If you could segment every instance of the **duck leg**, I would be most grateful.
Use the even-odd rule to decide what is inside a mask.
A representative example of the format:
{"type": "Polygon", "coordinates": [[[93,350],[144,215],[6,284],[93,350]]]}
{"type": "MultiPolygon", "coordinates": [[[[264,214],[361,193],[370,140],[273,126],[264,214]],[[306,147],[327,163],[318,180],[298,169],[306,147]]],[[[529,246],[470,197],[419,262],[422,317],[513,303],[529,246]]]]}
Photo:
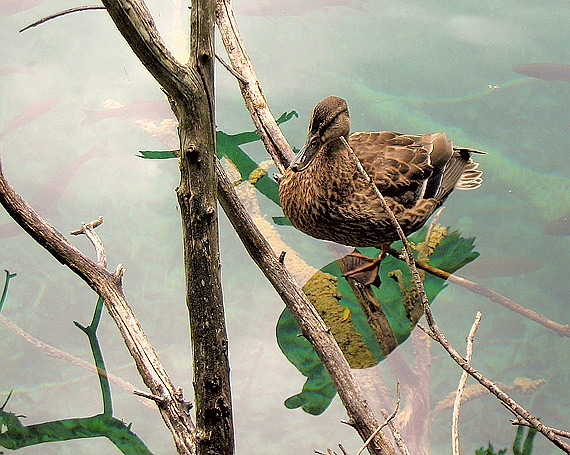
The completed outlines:
{"type": "Polygon", "coordinates": [[[385,258],[389,247],[389,245],[383,245],[381,253],[377,258],[371,258],[366,256],[355,250],[355,251],[344,257],[345,268],[342,276],[352,278],[366,286],[374,285],[374,286],[379,287],[381,283],[380,278],[378,274],[381,261],[385,258]]]}

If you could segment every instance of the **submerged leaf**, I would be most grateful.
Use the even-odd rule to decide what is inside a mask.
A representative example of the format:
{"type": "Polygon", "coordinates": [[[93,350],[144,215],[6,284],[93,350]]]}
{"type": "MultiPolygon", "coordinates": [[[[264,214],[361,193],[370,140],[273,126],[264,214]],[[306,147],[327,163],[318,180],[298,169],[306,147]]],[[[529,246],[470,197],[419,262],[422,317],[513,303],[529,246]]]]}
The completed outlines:
{"type": "MultiPolygon", "coordinates": [[[[364,368],[379,362],[385,358],[379,343],[352,289],[335,261],[322,268],[317,274],[326,275],[337,281],[335,290],[319,294],[318,288],[303,289],[313,303],[318,298],[325,298],[329,301],[332,294],[338,309],[339,321],[335,328],[327,321],[344,354],[353,368],[364,368]],[[355,350],[369,359],[363,362],[362,358],[350,356],[355,350]],[[358,350],[350,344],[357,339],[358,350]]],[[[330,392],[332,384],[327,373],[309,342],[304,337],[298,336],[301,332],[297,323],[289,311],[285,308],[279,319],[277,326],[277,340],[282,351],[288,359],[307,379],[302,392],[286,401],[286,407],[301,407],[312,414],[319,414],[325,411],[334,397],[330,392]]],[[[408,313],[403,303],[403,296],[399,283],[389,277],[390,272],[398,270],[405,283],[410,283],[411,277],[407,264],[388,255],[382,262],[380,272],[382,283],[379,289],[372,288],[398,344],[402,344],[410,335],[412,328],[408,313]]],[[[480,254],[474,251],[474,238],[462,238],[458,231],[452,231],[440,240],[430,257],[430,264],[452,273],[476,258],[480,254]]],[[[443,279],[426,274],[424,285],[428,299],[432,302],[446,285],[443,279]]],[[[410,241],[418,243],[424,240],[427,230],[427,226],[410,237],[410,241]]],[[[324,319],[330,318],[330,306],[323,307],[321,303],[314,303],[316,308],[324,319]]],[[[366,256],[375,256],[379,252],[374,248],[363,248],[359,251],[366,256]]],[[[330,282],[322,282],[322,288],[330,288],[330,282]]],[[[401,244],[394,245],[397,249],[401,244]]]]}
{"type": "MultiPolygon", "coordinates": [[[[266,172],[262,175],[254,175],[260,169],[258,164],[243,151],[240,146],[242,145],[260,140],[260,138],[256,131],[243,132],[231,135],[217,129],[216,134],[216,151],[218,158],[224,157],[231,161],[238,169],[242,180],[249,181],[265,196],[280,206],[279,191],[279,187],[276,181],[271,178],[266,172]],[[252,174],[257,178],[251,180],[252,174]]],[[[176,158],[180,152],[176,150],[172,151],[155,151],[148,150],[144,151],[139,151],[139,157],[146,159],[163,159],[176,158]]],[[[276,121],[279,124],[287,122],[294,117],[298,117],[298,113],[295,110],[283,113],[276,121]]]]}

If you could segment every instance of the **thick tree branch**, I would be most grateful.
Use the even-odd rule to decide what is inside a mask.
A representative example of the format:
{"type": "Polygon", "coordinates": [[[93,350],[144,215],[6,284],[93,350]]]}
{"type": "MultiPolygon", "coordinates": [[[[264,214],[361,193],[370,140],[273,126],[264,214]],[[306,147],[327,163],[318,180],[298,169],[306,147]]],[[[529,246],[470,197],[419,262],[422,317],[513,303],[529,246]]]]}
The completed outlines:
{"type": "MultiPolygon", "coordinates": [[[[259,230],[240,201],[221,164],[217,160],[218,184],[218,198],[225,212],[249,254],[276,290],[300,325],[303,334],[312,345],[329,373],[352,424],[365,441],[379,425],[352,374],[349,366],[331,332],[283,264],[259,230]]],[[[383,434],[379,433],[368,447],[372,454],[395,454],[394,449],[383,434]]]]}
{"type": "Polygon", "coordinates": [[[175,389],[123,294],[121,282],[117,275],[98,265],[67,241],[64,236],[40,217],[34,210],[12,187],[4,176],[0,159],[0,202],[13,219],[34,239],[62,264],[67,266],[82,279],[99,295],[103,298],[109,313],[117,325],[128,349],[144,382],[154,394],[163,398],[166,404],[159,407],[163,419],[173,435],[177,447],[180,453],[190,454],[194,453],[194,425],[175,397],[175,389]]]}
{"type": "Polygon", "coordinates": [[[195,70],[178,62],[166,47],[146,6],[142,0],[101,0],[115,24],[127,43],[143,64],[169,95],[177,101],[183,99],[189,94],[200,94],[202,90],[199,74],[195,70]]]}
{"type": "Polygon", "coordinates": [[[181,213],[184,241],[184,259],[186,275],[186,302],[188,307],[193,351],[193,377],[196,407],[197,445],[198,454],[214,453],[222,455],[231,455],[233,451],[233,427],[227,346],[219,264],[215,158],[214,48],[213,31],[215,16],[215,0],[193,0],[191,9],[190,54],[188,65],[179,64],[166,48],[146,7],[142,0],[102,0],[117,27],[136,55],[164,89],[179,123],[181,181],[176,191],[181,213]]]}

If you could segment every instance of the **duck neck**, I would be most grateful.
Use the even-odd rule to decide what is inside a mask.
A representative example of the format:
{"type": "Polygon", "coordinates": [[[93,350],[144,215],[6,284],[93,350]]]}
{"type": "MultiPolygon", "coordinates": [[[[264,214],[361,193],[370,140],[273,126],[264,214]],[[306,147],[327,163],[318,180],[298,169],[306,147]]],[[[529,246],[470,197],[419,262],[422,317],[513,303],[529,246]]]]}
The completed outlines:
{"type": "MultiPolygon", "coordinates": [[[[324,153],[321,154],[325,166],[331,166],[338,170],[345,167],[351,163],[350,157],[347,149],[342,140],[339,138],[328,143],[323,151],[324,153]]],[[[344,138],[348,143],[348,134],[344,138]]]]}

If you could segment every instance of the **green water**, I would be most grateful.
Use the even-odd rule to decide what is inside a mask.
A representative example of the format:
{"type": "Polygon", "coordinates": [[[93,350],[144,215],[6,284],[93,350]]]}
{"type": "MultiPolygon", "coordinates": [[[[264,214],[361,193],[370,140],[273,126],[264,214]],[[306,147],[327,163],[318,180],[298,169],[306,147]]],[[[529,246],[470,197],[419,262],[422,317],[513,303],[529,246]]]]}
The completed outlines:
{"type": "MultiPolygon", "coordinates": [[[[516,65],[535,62],[570,63],[569,33],[570,9],[562,2],[372,1],[235,1],[237,20],[274,115],[295,109],[300,114],[282,127],[292,146],[302,146],[313,105],[326,95],[340,95],[349,103],[353,130],[393,130],[411,133],[445,131],[455,143],[490,152],[480,159],[485,185],[473,192],[456,192],[449,199],[440,222],[475,238],[484,266],[470,265],[463,274],[560,323],[568,323],[570,236],[544,234],[545,224],[570,212],[570,154],[567,138],[570,127],[570,83],[526,77],[511,70],[516,65]]],[[[140,126],[148,115],[158,128],[164,116],[149,114],[147,101],[163,100],[160,90],[127,46],[104,11],[77,13],[20,34],[16,31],[39,18],[74,5],[62,0],[47,0],[14,14],[0,16],[0,132],[0,150],[6,176],[52,225],[66,233],[103,214],[106,223],[98,230],[105,243],[111,269],[121,262],[128,269],[123,282],[129,301],[175,384],[191,395],[191,368],[182,266],[179,213],[176,207],[177,166],[175,160],[153,161],[136,158],[137,151],[169,148],[169,137],[155,138],[140,126]],[[105,110],[104,101],[113,99],[126,107],[122,112],[105,110]],[[12,130],[9,123],[26,111],[31,120],[12,130]],[[99,111],[100,121],[88,123],[83,109],[99,111]]],[[[341,443],[353,454],[361,444],[354,431],[338,422],[346,417],[338,400],[319,418],[284,408],[283,401],[300,391],[304,379],[281,353],[275,339],[275,326],[284,305],[250,260],[222,214],[220,221],[223,282],[230,342],[237,453],[260,454],[310,453],[341,443]]],[[[475,344],[474,365],[493,380],[511,385],[517,376],[547,382],[530,395],[513,392],[514,397],[547,424],[568,430],[570,419],[568,362],[570,341],[461,288],[450,286],[437,297],[434,310],[441,327],[460,351],[477,310],[484,314],[475,344]]],[[[16,273],[2,314],[36,338],[90,362],[89,343],[72,321],[88,324],[97,296],[25,235],[7,226],[10,217],[0,211],[0,267],[16,273]]],[[[93,415],[103,411],[96,377],[78,366],[46,355],[0,324],[0,402],[14,389],[7,410],[27,416],[23,424],[93,415]]],[[[515,433],[504,408],[487,396],[463,405],[461,420],[462,452],[470,455],[490,441],[497,450],[511,446],[515,433]]],[[[172,439],[155,411],[112,382],[114,416],[126,421],[154,454],[175,454],[172,439]]],[[[220,66],[216,67],[217,125],[229,134],[253,129],[233,77],[220,66]]],[[[98,332],[108,370],[144,390],[113,322],[104,314],[98,332]]],[[[461,372],[436,345],[431,346],[430,409],[455,389],[461,372]]],[[[169,46],[182,55],[177,33],[187,5],[150,0],[149,6],[169,46]]],[[[19,450],[23,454],[90,454],[119,453],[107,440],[100,439],[46,444],[19,450]]],[[[330,262],[330,253],[322,244],[286,227],[277,228],[283,239],[316,268],[330,262]]],[[[392,394],[397,376],[385,361],[375,369],[357,372],[375,409],[388,405],[369,381],[380,379],[392,394]]],[[[426,453],[450,455],[450,411],[442,411],[432,422],[426,453]]],[[[534,454],[547,455],[560,452],[538,434],[534,454]]],[[[257,162],[268,158],[259,141],[243,147],[257,162]]],[[[260,198],[261,212],[269,218],[283,215],[273,202],[260,198]]],[[[397,351],[412,364],[414,346],[408,341],[397,351]]],[[[90,254],[91,248],[85,239],[73,238],[74,244],[90,254]]]]}

